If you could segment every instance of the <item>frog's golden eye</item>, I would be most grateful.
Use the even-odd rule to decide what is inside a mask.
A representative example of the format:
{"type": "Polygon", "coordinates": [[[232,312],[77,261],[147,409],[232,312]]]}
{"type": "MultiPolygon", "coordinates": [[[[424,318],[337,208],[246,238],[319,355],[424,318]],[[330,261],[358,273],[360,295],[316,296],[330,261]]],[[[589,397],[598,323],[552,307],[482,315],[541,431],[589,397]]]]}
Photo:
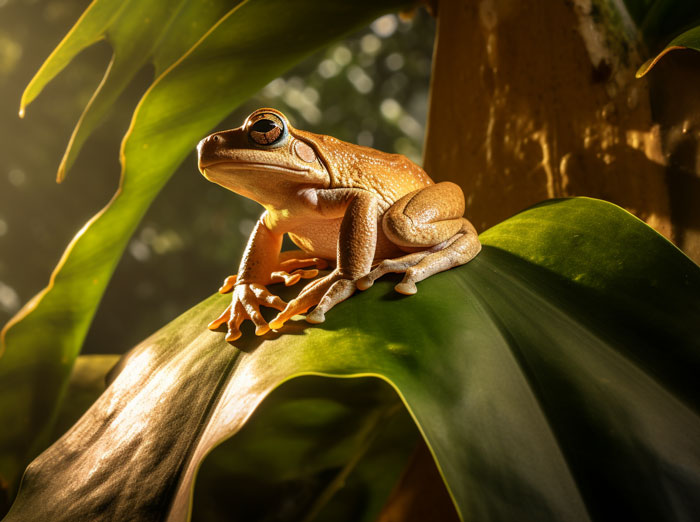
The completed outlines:
{"type": "Polygon", "coordinates": [[[263,117],[252,124],[249,129],[249,137],[255,144],[266,146],[272,145],[280,141],[284,136],[285,132],[282,124],[267,117],[263,117]]]}

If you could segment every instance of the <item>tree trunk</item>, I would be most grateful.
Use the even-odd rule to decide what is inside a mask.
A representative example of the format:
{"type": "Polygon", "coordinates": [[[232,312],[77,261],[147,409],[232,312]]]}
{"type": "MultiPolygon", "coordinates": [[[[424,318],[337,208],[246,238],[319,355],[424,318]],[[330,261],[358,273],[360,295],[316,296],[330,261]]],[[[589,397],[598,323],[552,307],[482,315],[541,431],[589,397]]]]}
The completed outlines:
{"type": "MultiPolygon", "coordinates": [[[[467,215],[481,231],[541,200],[569,196],[590,196],[611,201],[629,210],[699,259],[697,219],[692,233],[692,202],[670,193],[669,152],[665,138],[668,129],[653,121],[648,79],[635,79],[633,74],[642,61],[638,49],[637,32],[630,19],[605,0],[544,0],[535,3],[512,0],[441,0],[438,9],[438,29],[431,90],[431,100],[424,160],[425,168],[435,180],[451,180],[463,186],[467,200],[467,215]]],[[[686,142],[685,188],[694,183],[688,181],[688,155],[697,160],[697,131],[692,152],[686,142]]]]}

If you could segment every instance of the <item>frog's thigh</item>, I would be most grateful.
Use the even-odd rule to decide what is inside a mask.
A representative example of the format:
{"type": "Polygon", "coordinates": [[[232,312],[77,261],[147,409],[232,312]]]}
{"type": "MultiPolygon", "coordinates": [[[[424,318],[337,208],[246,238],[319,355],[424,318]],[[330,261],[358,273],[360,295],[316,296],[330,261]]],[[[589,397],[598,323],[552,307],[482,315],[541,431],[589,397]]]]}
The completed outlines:
{"type": "Polygon", "coordinates": [[[402,257],[384,260],[366,276],[357,281],[357,286],[361,291],[369,288],[375,280],[387,273],[405,273],[404,279],[394,288],[400,293],[411,294],[417,292],[416,283],[434,274],[468,262],[480,251],[481,247],[476,231],[469,221],[462,217],[464,212],[464,200],[462,191],[457,185],[447,182],[430,186],[405,196],[395,203],[385,215],[382,222],[383,230],[389,239],[403,249],[411,253],[402,257]]]}
{"type": "Polygon", "coordinates": [[[448,182],[437,183],[405,195],[387,210],[382,220],[382,227],[385,234],[393,243],[410,251],[416,248],[429,248],[448,240],[460,232],[465,206],[463,192],[458,185],[448,182]]]}

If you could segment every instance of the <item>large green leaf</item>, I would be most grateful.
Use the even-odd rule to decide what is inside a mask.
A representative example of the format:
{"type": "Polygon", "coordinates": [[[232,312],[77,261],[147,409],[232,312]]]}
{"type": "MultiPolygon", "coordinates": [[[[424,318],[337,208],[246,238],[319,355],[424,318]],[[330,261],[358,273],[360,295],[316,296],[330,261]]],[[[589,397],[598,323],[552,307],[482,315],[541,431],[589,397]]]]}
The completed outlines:
{"type": "Polygon", "coordinates": [[[656,64],[659,60],[669,52],[674,50],[685,49],[691,49],[696,51],[700,51],[700,26],[698,26],[688,30],[675,38],[659,53],[645,62],[638,70],[636,74],[638,79],[648,73],[656,64]]]}
{"type": "MultiPolygon", "coordinates": [[[[387,280],[339,305],[322,325],[288,324],[283,331],[258,338],[247,334],[235,347],[223,342],[224,333],[207,331],[204,325],[226,305],[227,297],[216,294],[133,349],[109,389],[63,438],[28,467],[18,498],[6,521],[119,519],[185,520],[196,471],[203,458],[216,446],[241,429],[262,399],[283,382],[305,375],[374,376],[390,384],[400,396],[431,449],[464,520],[560,521],[565,520],[692,520],[700,509],[699,407],[700,332],[700,268],[642,222],[612,204],[588,199],[553,201],[525,211],[482,234],[484,249],[470,264],[424,280],[415,296],[400,297],[387,280]]],[[[256,479],[243,442],[237,465],[250,473],[231,477],[230,518],[236,520],[237,482],[256,479]]],[[[281,476],[305,477],[298,468],[278,471],[281,476]]],[[[261,519],[248,511],[244,520],[261,519]]],[[[319,400],[327,391],[318,385],[319,400]]]]}
{"type": "MultiPolygon", "coordinates": [[[[28,303],[3,329],[1,336],[4,353],[0,361],[0,425],[5,427],[0,433],[0,487],[14,488],[22,467],[45,445],[66,381],[100,299],[125,246],[143,214],[172,173],[203,135],[240,103],[265,84],[318,47],[338,38],[385,12],[405,5],[407,0],[394,0],[346,2],[341,0],[302,0],[294,2],[293,7],[286,0],[247,0],[225,14],[182,56],[162,72],[139,103],[121,149],[122,175],[120,187],[109,205],[90,220],[68,246],[47,287],[28,303]]],[[[137,22],[128,18],[130,14],[144,15],[140,9],[111,12],[97,0],[81,21],[87,28],[76,32],[75,42],[69,36],[45,70],[30,87],[29,101],[81,49],[99,37],[117,19],[124,29],[109,34],[113,38],[136,38],[124,28],[137,22]]],[[[175,59],[167,50],[158,50],[154,56],[158,67],[162,68],[175,59]]],[[[171,42],[177,35],[166,31],[162,40],[171,42]]],[[[176,18],[170,27],[179,27],[179,23],[176,18]]]]}

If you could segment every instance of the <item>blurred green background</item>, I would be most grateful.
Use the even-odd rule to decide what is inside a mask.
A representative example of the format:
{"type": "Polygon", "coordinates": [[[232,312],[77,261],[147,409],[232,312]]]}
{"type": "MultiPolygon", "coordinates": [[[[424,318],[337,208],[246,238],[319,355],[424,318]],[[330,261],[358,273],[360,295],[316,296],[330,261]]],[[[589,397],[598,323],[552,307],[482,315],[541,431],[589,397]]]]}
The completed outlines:
{"type": "MultiPolygon", "coordinates": [[[[66,245],[87,220],[107,203],[118,186],[120,168],[118,160],[119,143],[129,124],[131,112],[154,75],[149,65],[116,104],[112,114],[89,140],[63,184],[54,182],[56,170],[73,128],[110,60],[111,49],[105,41],[86,50],[63,72],[29,108],[24,119],[17,117],[21,91],[89,3],[85,0],[0,0],[0,293],[0,324],[4,324],[20,307],[45,286],[66,245]]],[[[256,204],[208,182],[198,173],[194,149],[148,212],[115,273],[86,340],[83,353],[121,353],[217,289],[224,277],[235,272],[248,235],[261,210],[256,204]]],[[[216,129],[238,127],[249,113],[263,105],[282,109],[296,127],[391,152],[400,152],[420,163],[426,116],[435,22],[423,9],[406,22],[393,15],[384,16],[359,33],[311,56],[284,76],[271,82],[230,116],[216,129]]]]}

